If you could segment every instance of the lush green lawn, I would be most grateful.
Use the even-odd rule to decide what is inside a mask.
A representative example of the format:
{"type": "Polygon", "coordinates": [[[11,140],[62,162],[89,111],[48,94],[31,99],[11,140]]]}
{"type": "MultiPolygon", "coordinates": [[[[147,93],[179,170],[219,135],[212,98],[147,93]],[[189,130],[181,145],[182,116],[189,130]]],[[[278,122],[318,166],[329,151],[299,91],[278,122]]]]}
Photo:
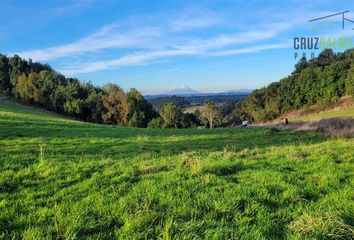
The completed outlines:
{"type": "Polygon", "coordinates": [[[346,109],[334,110],[330,110],[318,113],[314,113],[310,114],[300,117],[292,119],[290,120],[294,122],[301,121],[312,121],[329,118],[345,118],[350,117],[354,118],[354,106],[346,109]]]}
{"type": "Polygon", "coordinates": [[[168,130],[136,129],[97,125],[73,121],[30,108],[0,101],[0,239],[9,239],[213,239],[320,239],[327,238],[354,239],[354,139],[326,139],[314,133],[278,131],[267,129],[168,130]],[[40,160],[38,147],[42,143],[47,144],[44,159],[40,160]]]}

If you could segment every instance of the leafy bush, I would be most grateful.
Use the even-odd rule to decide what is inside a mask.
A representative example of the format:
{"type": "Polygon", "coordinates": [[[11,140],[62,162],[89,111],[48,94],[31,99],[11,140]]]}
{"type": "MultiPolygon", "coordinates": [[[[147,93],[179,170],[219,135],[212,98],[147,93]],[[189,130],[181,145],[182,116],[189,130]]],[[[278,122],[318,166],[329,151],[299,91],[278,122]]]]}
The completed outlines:
{"type": "Polygon", "coordinates": [[[158,118],[153,118],[148,124],[148,128],[162,128],[163,124],[163,121],[161,117],[156,117],[158,118]]]}

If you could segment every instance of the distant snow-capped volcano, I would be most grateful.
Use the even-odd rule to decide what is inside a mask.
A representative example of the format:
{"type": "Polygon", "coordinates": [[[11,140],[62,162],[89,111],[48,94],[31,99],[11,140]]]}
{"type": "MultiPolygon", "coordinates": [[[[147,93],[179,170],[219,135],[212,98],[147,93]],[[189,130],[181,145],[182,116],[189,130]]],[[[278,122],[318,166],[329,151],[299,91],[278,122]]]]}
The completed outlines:
{"type": "Polygon", "coordinates": [[[181,87],[173,89],[172,91],[168,92],[168,95],[188,95],[199,94],[199,92],[194,90],[183,84],[181,87]]]}

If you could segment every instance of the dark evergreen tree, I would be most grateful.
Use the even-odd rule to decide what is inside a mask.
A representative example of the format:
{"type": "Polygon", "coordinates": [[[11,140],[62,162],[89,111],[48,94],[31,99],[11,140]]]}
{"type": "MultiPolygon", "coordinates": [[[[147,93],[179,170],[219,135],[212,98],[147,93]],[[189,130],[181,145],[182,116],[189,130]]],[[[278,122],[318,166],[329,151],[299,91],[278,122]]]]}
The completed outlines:
{"type": "Polygon", "coordinates": [[[11,90],[11,85],[9,73],[10,72],[10,68],[9,61],[7,57],[1,54],[0,55],[0,93],[9,94],[11,90]]]}

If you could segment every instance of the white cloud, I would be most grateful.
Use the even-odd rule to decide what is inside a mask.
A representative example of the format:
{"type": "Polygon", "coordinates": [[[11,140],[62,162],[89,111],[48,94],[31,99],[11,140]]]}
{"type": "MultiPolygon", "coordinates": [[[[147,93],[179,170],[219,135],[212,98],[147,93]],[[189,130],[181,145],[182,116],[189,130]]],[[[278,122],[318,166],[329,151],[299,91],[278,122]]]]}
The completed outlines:
{"type": "Polygon", "coordinates": [[[194,55],[196,52],[192,50],[181,50],[174,49],[170,50],[162,50],[145,52],[141,52],[124,56],[120,58],[112,60],[100,61],[80,64],[76,66],[63,69],[59,72],[70,75],[74,74],[92,72],[101,70],[108,69],[115,67],[130,66],[142,64],[146,63],[149,61],[154,60],[160,58],[181,56],[190,55],[194,55]]]}
{"type": "Polygon", "coordinates": [[[274,44],[260,45],[249,47],[234,49],[222,51],[215,52],[208,54],[211,56],[220,56],[235,55],[249,53],[257,52],[267,50],[274,49],[289,48],[289,45],[291,48],[291,44],[290,46],[289,43],[277,43],[279,44],[274,44]]]}
{"type": "Polygon", "coordinates": [[[27,51],[16,53],[25,58],[30,58],[36,61],[45,61],[52,60],[65,57],[69,57],[75,55],[79,55],[84,53],[93,52],[99,50],[111,48],[118,48],[133,47],[144,46],[144,40],[149,38],[159,36],[160,34],[159,30],[155,28],[149,27],[138,29],[133,29],[125,32],[119,31],[119,24],[112,24],[103,27],[98,31],[76,42],[71,43],[55,47],[27,51]]]}
{"type": "Polygon", "coordinates": [[[254,30],[233,34],[226,34],[215,37],[209,39],[199,40],[195,40],[183,45],[178,45],[174,47],[181,49],[192,49],[202,51],[202,50],[211,49],[221,48],[227,46],[239,44],[248,43],[265,40],[273,38],[278,35],[282,31],[287,30],[290,26],[286,24],[278,24],[274,25],[268,26],[263,30],[254,30]]]}
{"type": "Polygon", "coordinates": [[[189,56],[215,56],[232,55],[244,53],[248,53],[275,48],[284,48],[284,44],[257,45],[252,47],[221,51],[214,51],[216,50],[241,44],[256,42],[273,38],[282,31],[289,28],[289,25],[285,24],[275,24],[267,26],[264,30],[255,30],[234,34],[226,34],[206,39],[199,39],[190,41],[184,44],[175,45],[165,48],[156,50],[142,51],[126,55],[116,59],[76,64],[73,64],[69,67],[64,67],[61,69],[61,73],[70,75],[97,71],[117,67],[147,64],[154,60],[163,59],[168,57],[189,56]]]}
{"type": "Polygon", "coordinates": [[[109,56],[121,54],[121,57],[108,60],[102,60],[87,62],[82,62],[62,65],[61,72],[70,75],[91,72],[118,67],[148,64],[154,61],[181,56],[219,56],[253,52],[282,47],[276,44],[264,45],[259,44],[252,47],[244,48],[238,48],[231,50],[222,50],[224,49],[263,41],[273,39],[281,33],[289,29],[291,24],[282,23],[272,24],[261,24],[247,31],[234,33],[222,34],[202,39],[194,38],[190,35],[179,32],[193,28],[202,28],[215,24],[220,20],[213,14],[206,11],[199,11],[194,10],[181,14],[170,21],[160,22],[150,27],[152,22],[150,20],[130,27],[125,23],[121,25],[114,23],[103,27],[96,32],[75,42],[49,48],[32,50],[16,53],[25,58],[30,58],[36,61],[48,61],[63,58],[82,56],[84,60],[89,53],[97,53],[96,59],[102,58],[101,52],[111,50],[109,56]],[[120,50],[127,52],[124,56],[120,50]]]}
{"type": "Polygon", "coordinates": [[[219,20],[214,14],[208,11],[194,10],[193,11],[189,11],[189,12],[176,18],[169,22],[169,26],[172,30],[177,31],[181,31],[196,28],[202,28],[211,26],[216,24],[219,20]]]}
{"type": "Polygon", "coordinates": [[[289,47],[289,44],[285,43],[278,43],[280,44],[258,45],[254,46],[245,48],[234,49],[230,50],[213,52],[205,52],[206,48],[202,51],[194,49],[182,49],[162,50],[158,51],[142,52],[130,55],[125,56],[117,59],[111,60],[94,62],[77,65],[72,68],[67,68],[60,70],[64,74],[71,75],[75,74],[92,72],[102,70],[113,68],[115,67],[130,66],[145,64],[157,59],[169,57],[188,56],[193,56],[200,55],[217,57],[218,56],[235,55],[256,52],[272,49],[276,49],[289,47]]]}
{"type": "Polygon", "coordinates": [[[48,48],[31,50],[13,53],[9,53],[9,55],[17,54],[25,58],[30,58],[35,61],[48,61],[67,57],[78,56],[87,53],[94,52],[100,50],[115,48],[139,48],[152,49],[165,44],[164,42],[163,35],[171,34],[171,31],[183,31],[192,28],[200,28],[211,25],[216,22],[216,18],[209,12],[195,11],[172,17],[172,21],[161,22],[161,18],[159,21],[148,19],[142,20],[138,26],[134,26],[134,21],[130,22],[124,22],[120,25],[116,23],[104,26],[96,32],[75,42],[48,48]]]}

